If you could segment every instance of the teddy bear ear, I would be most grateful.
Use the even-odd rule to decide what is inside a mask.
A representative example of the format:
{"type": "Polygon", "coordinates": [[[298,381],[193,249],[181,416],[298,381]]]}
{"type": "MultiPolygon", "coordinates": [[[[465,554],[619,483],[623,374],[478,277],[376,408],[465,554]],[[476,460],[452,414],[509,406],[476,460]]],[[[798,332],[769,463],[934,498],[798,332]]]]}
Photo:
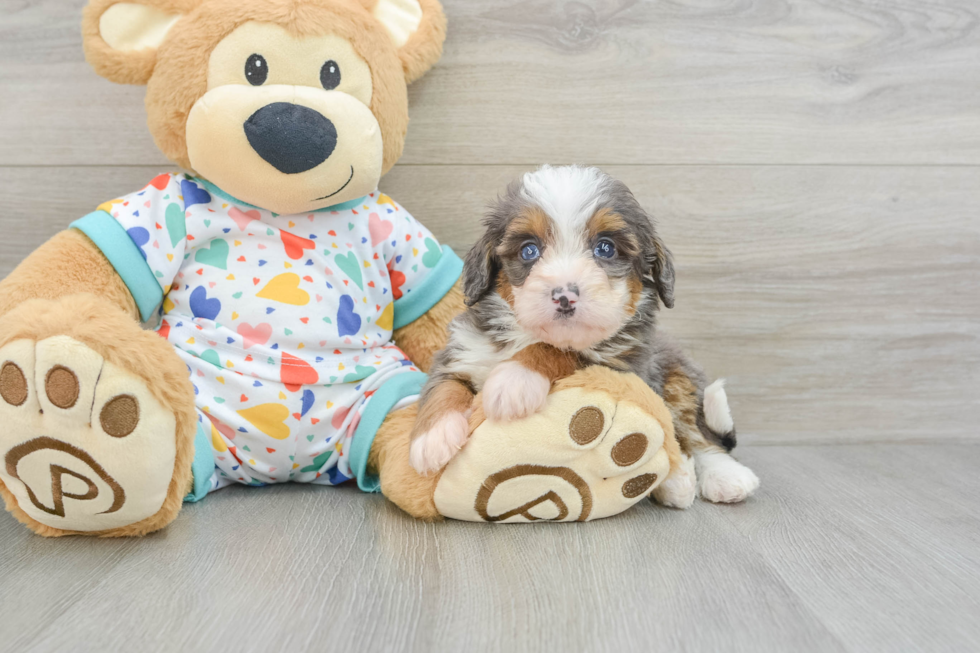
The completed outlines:
{"type": "Polygon", "coordinates": [[[371,11],[374,16],[387,30],[397,48],[408,84],[414,81],[431,68],[441,56],[446,30],[446,18],[439,0],[377,0],[371,11]]]}
{"type": "Polygon", "coordinates": [[[99,75],[114,82],[139,85],[147,83],[155,67],[157,49],[174,25],[196,2],[185,0],[137,0],[125,2],[118,0],[92,0],[83,12],[83,45],[87,60],[99,75]]]}

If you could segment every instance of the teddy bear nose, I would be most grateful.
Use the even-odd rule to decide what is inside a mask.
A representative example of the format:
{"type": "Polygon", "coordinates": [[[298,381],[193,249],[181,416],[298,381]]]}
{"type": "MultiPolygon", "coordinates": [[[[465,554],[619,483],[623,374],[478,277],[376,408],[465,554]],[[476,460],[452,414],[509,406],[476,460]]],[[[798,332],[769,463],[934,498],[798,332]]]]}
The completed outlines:
{"type": "Polygon", "coordinates": [[[251,146],[259,156],[281,172],[287,174],[297,174],[313,169],[325,161],[335,149],[337,141],[337,131],[332,122],[317,111],[304,106],[283,102],[277,102],[265,106],[253,113],[244,124],[244,131],[251,146]]]}

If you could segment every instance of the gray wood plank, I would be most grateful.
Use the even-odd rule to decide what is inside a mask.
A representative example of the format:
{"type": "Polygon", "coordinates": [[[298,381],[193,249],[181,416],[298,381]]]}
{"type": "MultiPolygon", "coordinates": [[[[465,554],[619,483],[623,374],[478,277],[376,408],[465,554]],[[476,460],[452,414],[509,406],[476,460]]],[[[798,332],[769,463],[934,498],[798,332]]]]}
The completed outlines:
{"type": "MultiPolygon", "coordinates": [[[[443,61],[411,90],[411,125],[404,163],[527,163],[548,162],[653,163],[980,163],[980,13],[972,0],[857,2],[850,0],[748,0],[737,3],[673,3],[624,0],[565,3],[554,0],[446,0],[450,28],[443,61]]],[[[0,4],[0,125],[0,164],[163,164],[146,129],[141,88],[115,86],[96,77],[83,61],[78,27],[83,0],[25,0],[0,4]]]]}
{"type": "Polygon", "coordinates": [[[353,488],[228,488],[188,508],[163,533],[132,541],[44,540],[31,535],[7,515],[0,516],[0,605],[0,637],[13,651],[117,650],[138,644],[141,650],[270,650],[571,651],[675,650],[688,651],[959,651],[972,649],[980,632],[975,616],[980,598],[980,523],[975,514],[980,446],[944,444],[765,447],[744,449],[742,456],[764,479],[761,493],[742,506],[698,505],[683,513],[644,503],[620,517],[584,525],[490,526],[452,522],[430,525],[414,522],[378,496],[364,496],[353,488]]]}
{"type": "MultiPolygon", "coordinates": [[[[742,506],[669,511],[645,504],[618,518],[587,525],[525,528],[415,523],[382,499],[347,488],[230,488],[187,510],[166,531],[137,541],[43,540],[0,513],[0,643],[12,650],[340,649],[405,650],[963,651],[976,648],[980,602],[980,519],[976,515],[980,365],[980,103],[980,12],[971,0],[873,2],[749,0],[737,3],[670,3],[643,1],[445,0],[451,26],[444,59],[410,91],[412,121],[404,158],[381,186],[460,252],[475,239],[483,204],[512,177],[538,162],[601,163],[629,184],[656,217],[678,263],[678,305],[662,321],[714,375],[726,376],[743,443],[737,451],[763,477],[763,492],[742,506]]],[[[23,0],[0,4],[0,227],[0,275],[58,230],[109,197],[138,188],[167,165],[146,130],[141,89],[101,81],[82,60],[78,23],[84,0],[23,0]]]]}
{"type": "Polygon", "coordinates": [[[980,524],[976,498],[980,485],[975,470],[979,448],[923,445],[875,447],[806,447],[744,452],[750,459],[758,454],[766,461],[764,479],[775,502],[766,511],[710,512],[711,518],[722,519],[752,542],[775,572],[842,642],[855,651],[964,651],[977,649],[977,620],[953,616],[980,613],[980,524]]]}
{"type": "MultiPolygon", "coordinates": [[[[980,168],[914,167],[613,166],[607,170],[625,181],[658,219],[664,239],[675,255],[678,271],[676,309],[664,312],[663,325],[683,342],[712,375],[726,377],[743,442],[836,442],[976,438],[980,409],[975,390],[980,379],[980,228],[975,207],[980,205],[980,168]]],[[[6,237],[0,243],[0,274],[6,274],[24,255],[71,221],[107,199],[143,187],[159,168],[0,168],[5,210],[0,219],[6,237]]],[[[396,166],[381,186],[462,254],[479,233],[479,218],[487,201],[525,168],[509,166],[396,166]]]]}

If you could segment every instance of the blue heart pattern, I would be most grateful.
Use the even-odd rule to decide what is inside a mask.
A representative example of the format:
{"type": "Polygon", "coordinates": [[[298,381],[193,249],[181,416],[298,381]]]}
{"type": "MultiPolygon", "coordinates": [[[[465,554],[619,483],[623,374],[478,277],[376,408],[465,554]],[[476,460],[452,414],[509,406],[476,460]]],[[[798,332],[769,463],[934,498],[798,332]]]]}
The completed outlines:
{"type": "Polygon", "coordinates": [[[301,416],[305,416],[313,405],[315,399],[312,390],[308,389],[304,389],[302,396],[301,416]]]}
{"type": "Polygon", "coordinates": [[[187,211],[192,206],[196,204],[209,204],[212,198],[209,193],[193,182],[183,179],[180,184],[182,193],[184,200],[184,210],[187,211]]]}
{"type": "Polygon", "coordinates": [[[221,309],[221,303],[218,298],[207,298],[207,292],[204,286],[197,286],[192,292],[190,296],[190,306],[194,317],[204,318],[212,321],[216,319],[221,309]]]}
{"type": "Polygon", "coordinates": [[[350,295],[342,295],[340,298],[336,321],[339,335],[342,337],[355,335],[359,332],[361,325],[361,318],[353,309],[354,305],[354,301],[350,295]]]}
{"type": "Polygon", "coordinates": [[[147,260],[147,254],[143,248],[149,241],[149,232],[144,227],[133,227],[127,230],[127,233],[135,244],[136,244],[144,260],[147,260]]]}

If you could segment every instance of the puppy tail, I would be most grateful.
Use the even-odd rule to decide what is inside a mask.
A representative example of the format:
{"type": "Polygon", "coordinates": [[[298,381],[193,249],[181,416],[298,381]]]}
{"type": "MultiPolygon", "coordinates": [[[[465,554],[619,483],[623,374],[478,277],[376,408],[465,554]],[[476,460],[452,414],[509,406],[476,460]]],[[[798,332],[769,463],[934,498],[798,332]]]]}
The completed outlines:
{"type": "Polygon", "coordinates": [[[730,451],[736,446],[737,441],[736,430],[729,406],[726,392],[724,391],[725,379],[718,379],[705,388],[703,394],[703,400],[698,417],[698,426],[704,436],[708,441],[716,444],[730,451]]]}

